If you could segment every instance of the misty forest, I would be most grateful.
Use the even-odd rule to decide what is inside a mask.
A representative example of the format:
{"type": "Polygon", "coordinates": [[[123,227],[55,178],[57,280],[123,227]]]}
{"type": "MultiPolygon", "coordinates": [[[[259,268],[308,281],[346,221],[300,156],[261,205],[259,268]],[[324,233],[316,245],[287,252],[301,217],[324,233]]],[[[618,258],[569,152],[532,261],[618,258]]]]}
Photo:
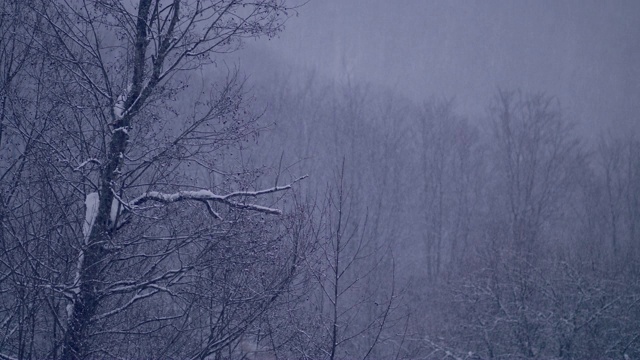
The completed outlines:
{"type": "Polygon", "coordinates": [[[434,89],[413,97],[393,88],[350,76],[335,78],[322,71],[291,66],[256,45],[279,40],[297,17],[313,8],[303,0],[0,0],[0,359],[571,359],[640,359],[640,133],[605,126],[588,132],[553,90],[488,83],[481,113],[465,113],[465,99],[434,89]]]}

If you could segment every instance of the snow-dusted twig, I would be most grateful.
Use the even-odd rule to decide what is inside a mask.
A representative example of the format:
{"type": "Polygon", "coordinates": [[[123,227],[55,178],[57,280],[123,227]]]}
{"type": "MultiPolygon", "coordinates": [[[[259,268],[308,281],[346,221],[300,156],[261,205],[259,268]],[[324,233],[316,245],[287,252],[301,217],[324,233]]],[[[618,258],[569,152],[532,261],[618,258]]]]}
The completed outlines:
{"type": "Polygon", "coordinates": [[[114,133],[120,131],[121,131],[126,134],[128,135],[129,131],[128,127],[117,127],[119,128],[115,128],[112,132],[114,133]]]}
{"type": "Polygon", "coordinates": [[[433,354],[439,351],[444,355],[441,359],[448,359],[450,358],[456,360],[465,360],[471,358],[474,354],[470,351],[466,353],[463,357],[457,354],[462,352],[451,349],[445,347],[436,343],[427,337],[425,337],[424,340],[428,345],[434,349],[433,354]]]}
{"type": "Polygon", "coordinates": [[[75,171],[79,171],[85,167],[87,165],[91,163],[94,163],[98,165],[101,165],[101,163],[98,159],[92,158],[87,160],[86,160],[81,163],[76,167],[72,170],[75,171]]]}
{"type": "Polygon", "coordinates": [[[236,197],[246,196],[251,197],[256,197],[260,195],[281,191],[289,189],[296,183],[308,177],[308,174],[298,178],[289,184],[284,186],[274,186],[273,188],[256,191],[239,191],[227,194],[224,198],[229,199],[236,197]]]}
{"type": "Polygon", "coordinates": [[[202,201],[205,205],[207,208],[207,209],[210,214],[210,215],[219,220],[222,220],[222,217],[212,208],[210,203],[207,201],[202,201]]]}
{"type": "Polygon", "coordinates": [[[17,358],[12,357],[8,355],[5,355],[0,353],[0,359],[3,360],[17,360],[17,358]]]}
{"type": "Polygon", "coordinates": [[[153,291],[142,293],[139,291],[127,302],[119,307],[116,308],[103,314],[98,315],[91,319],[94,321],[99,321],[103,319],[107,318],[120,313],[137,302],[153,296],[161,290],[153,290],[153,291]]]}

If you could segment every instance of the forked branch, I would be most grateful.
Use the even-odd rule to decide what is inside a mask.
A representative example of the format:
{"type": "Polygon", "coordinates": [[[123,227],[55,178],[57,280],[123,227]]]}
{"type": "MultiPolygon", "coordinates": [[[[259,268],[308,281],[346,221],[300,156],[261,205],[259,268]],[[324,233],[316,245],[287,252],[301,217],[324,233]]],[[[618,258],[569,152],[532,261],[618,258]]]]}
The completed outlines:
{"type": "MultiPolygon", "coordinates": [[[[257,211],[270,214],[279,215],[283,214],[281,210],[252,203],[231,200],[237,198],[256,197],[267,194],[285,191],[292,188],[295,183],[309,177],[305,175],[287,185],[281,186],[276,186],[266,189],[254,191],[239,191],[233,192],[223,195],[216,194],[209,190],[181,191],[170,193],[164,193],[156,191],[150,191],[144,193],[127,204],[127,208],[134,209],[149,201],[159,202],[165,204],[183,201],[196,201],[205,202],[209,210],[213,211],[209,205],[210,202],[214,202],[221,203],[234,208],[257,211]]],[[[218,214],[213,212],[215,218],[221,218],[218,214]]]]}

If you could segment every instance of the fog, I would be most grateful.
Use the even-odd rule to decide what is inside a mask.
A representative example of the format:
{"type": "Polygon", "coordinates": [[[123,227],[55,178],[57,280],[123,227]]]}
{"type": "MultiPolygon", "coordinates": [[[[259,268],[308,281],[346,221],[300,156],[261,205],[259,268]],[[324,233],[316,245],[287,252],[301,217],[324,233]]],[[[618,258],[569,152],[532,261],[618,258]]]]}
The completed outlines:
{"type": "Polygon", "coordinates": [[[314,69],[332,80],[343,81],[346,77],[391,89],[420,102],[431,96],[454,97],[459,108],[467,116],[480,116],[485,113],[487,101],[497,88],[511,89],[516,88],[531,92],[542,91],[558,97],[568,115],[588,128],[600,130],[607,127],[627,129],[636,126],[640,112],[640,4],[636,1],[434,1],[412,0],[393,1],[379,0],[312,0],[299,10],[299,15],[288,20],[285,31],[275,40],[246,45],[256,47],[274,57],[278,63],[293,66],[301,71],[314,69]]]}
{"type": "Polygon", "coordinates": [[[0,0],[0,359],[328,359],[417,359],[438,360],[541,359],[640,359],[640,31],[640,1],[196,0],[78,1],[0,0]]]}

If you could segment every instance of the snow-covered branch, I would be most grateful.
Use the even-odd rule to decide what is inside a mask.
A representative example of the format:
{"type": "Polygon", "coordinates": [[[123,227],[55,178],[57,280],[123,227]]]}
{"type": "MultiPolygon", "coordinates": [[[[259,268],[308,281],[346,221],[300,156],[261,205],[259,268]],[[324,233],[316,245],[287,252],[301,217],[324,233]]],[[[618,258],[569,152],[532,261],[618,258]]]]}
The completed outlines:
{"type": "Polygon", "coordinates": [[[309,176],[305,175],[284,186],[276,186],[266,189],[254,191],[238,191],[222,195],[216,194],[208,190],[182,191],[171,193],[164,193],[156,191],[150,191],[145,193],[128,203],[128,208],[134,208],[141,205],[146,202],[153,201],[167,204],[182,201],[198,201],[206,203],[208,209],[214,217],[219,218],[221,217],[209,206],[209,202],[218,202],[234,208],[250,210],[277,215],[283,214],[281,210],[256,204],[236,201],[231,199],[242,197],[256,197],[262,195],[284,191],[292,188],[293,184],[309,176]]]}
{"type": "Polygon", "coordinates": [[[227,194],[224,198],[229,199],[236,197],[256,197],[265,194],[286,190],[290,189],[294,184],[308,177],[308,174],[303,176],[296,179],[291,183],[287,185],[283,186],[276,186],[272,188],[256,191],[239,191],[227,194]]]}
{"type": "Polygon", "coordinates": [[[17,358],[9,356],[10,355],[5,355],[0,353],[0,359],[3,360],[17,360],[17,358]]]}
{"type": "Polygon", "coordinates": [[[96,165],[101,165],[101,163],[98,159],[92,158],[87,160],[86,160],[81,163],[76,167],[72,170],[77,171],[79,171],[83,169],[86,166],[91,163],[98,164],[96,165]]]}
{"type": "Polygon", "coordinates": [[[105,313],[96,316],[91,320],[98,321],[106,318],[120,313],[132,305],[139,301],[157,294],[161,290],[155,290],[144,293],[139,292],[123,305],[119,307],[105,313]]]}

